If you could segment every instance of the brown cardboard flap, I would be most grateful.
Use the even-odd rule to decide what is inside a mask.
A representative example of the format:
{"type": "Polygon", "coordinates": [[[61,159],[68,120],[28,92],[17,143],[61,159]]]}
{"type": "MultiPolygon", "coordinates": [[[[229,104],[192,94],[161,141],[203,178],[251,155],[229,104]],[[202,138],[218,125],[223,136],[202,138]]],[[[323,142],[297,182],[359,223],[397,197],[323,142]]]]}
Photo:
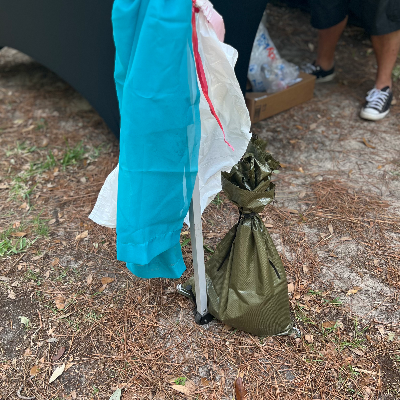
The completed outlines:
{"type": "Polygon", "coordinates": [[[289,109],[295,106],[303,103],[309,100],[313,97],[315,82],[315,76],[300,72],[299,76],[303,80],[280,92],[274,94],[268,95],[264,92],[250,92],[246,93],[246,103],[249,110],[251,121],[253,123],[257,122],[289,109]]]}

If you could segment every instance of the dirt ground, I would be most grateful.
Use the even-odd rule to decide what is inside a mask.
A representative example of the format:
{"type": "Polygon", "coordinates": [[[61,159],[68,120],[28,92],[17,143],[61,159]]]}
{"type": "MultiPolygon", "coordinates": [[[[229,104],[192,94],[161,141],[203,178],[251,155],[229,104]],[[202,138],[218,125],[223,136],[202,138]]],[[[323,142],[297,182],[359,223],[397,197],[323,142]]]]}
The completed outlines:
{"type": "MultiPolygon", "coordinates": [[[[188,269],[179,281],[159,279],[149,281],[136,279],[115,256],[115,231],[94,225],[87,217],[106,176],[117,165],[119,144],[87,101],[53,73],[17,51],[5,47],[0,54],[0,399],[108,399],[120,387],[123,399],[233,399],[235,378],[242,376],[249,399],[400,399],[400,105],[394,104],[388,117],[377,123],[362,121],[357,115],[366,92],[372,88],[376,65],[369,39],[361,29],[348,26],[339,44],[337,55],[338,76],[334,82],[317,85],[314,100],[254,125],[252,131],[268,142],[268,149],[283,165],[276,179],[276,202],[262,213],[287,270],[293,318],[302,334],[301,338],[289,337],[259,338],[230,328],[217,321],[201,327],[194,323],[192,304],[174,289],[191,275],[191,250],[186,229],[182,231],[183,252],[188,269]],[[55,370],[62,374],[49,384],[55,370]]],[[[309,17],[299,10],[269,6],[269,30],[282,56],[299,64],[315,58],[316,32],[308,26],[309,17]]],[[[202,215],[207,258],[237,218],[237,211],[222,194],[202,215]]],[[[395,97],[400,98],[400,82],[394,82],[395,97]]]]}

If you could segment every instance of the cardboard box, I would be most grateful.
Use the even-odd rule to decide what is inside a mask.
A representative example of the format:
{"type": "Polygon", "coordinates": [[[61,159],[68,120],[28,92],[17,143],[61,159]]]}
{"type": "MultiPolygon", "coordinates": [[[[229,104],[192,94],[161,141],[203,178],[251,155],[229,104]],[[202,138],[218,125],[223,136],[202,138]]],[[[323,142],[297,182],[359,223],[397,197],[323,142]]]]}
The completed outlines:
{"type": "Polygon", "coordinates": [[[250,92],[246,93],[246,103],[250,114],[251,122],[255,123],[260,121],[312,99],[315,85],[315,76],[300,72],[299,78],[301,76],[302,81],[280,92],[268,95],[264,92],[250,92]]]}

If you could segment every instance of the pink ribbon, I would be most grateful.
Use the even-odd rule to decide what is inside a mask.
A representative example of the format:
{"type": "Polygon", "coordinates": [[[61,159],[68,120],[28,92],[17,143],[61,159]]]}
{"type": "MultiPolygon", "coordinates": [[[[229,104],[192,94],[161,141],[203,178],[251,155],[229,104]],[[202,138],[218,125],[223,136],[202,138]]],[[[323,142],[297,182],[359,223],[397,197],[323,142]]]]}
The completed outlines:
{"type": "Polygon", "coordinates": [[[199,79],[202,91],[207,102],[209,106],[211,112],[223,132],[224,141],[234,152],[234,149],[226,139],[226,136],[221,122],[215,110],[211,100],[208,93],[208,86],[206,77],[198,46],[198,39],[196,27],[196,13],[200,12],[200,8],[197,8],[195,4],[196,0],[193,0],[192,25],[192,34],[193,48],[197,72],[199,79]]]}

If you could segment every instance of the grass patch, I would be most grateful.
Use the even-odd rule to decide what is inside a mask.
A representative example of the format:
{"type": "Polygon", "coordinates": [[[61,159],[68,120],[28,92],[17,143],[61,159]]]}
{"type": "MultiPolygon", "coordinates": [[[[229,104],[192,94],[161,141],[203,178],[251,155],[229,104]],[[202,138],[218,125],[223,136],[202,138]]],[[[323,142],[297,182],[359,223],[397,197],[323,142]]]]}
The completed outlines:
{"type": "Polygon", "coordinates": [[[82,141],[75,146],[75,147],[71,148],[69,147],[67,142],[67,149],[61,161],[61,165],[65,168],[71,165],[75,165],[82,160],[85,153],[85,151],[82,141]]]}
{"type": "Polygon", "coordinates": [[[218,193],[212,201],[213,205],[214,204],[218,207],[222,206],[222,205],[224,202],[222,198],[220,197],[220,193],[218,193]]]}
{"type": "Polygon", "coordinates": [[[31,163],[30,165],[30,169],[23,174],[28,177],[38,174],[42,173],[45,171],[55,168],[57,164],[57,162],[53,153],[50,149],[47,155],[46,154],[46,159],[31,163]]]}
{"type": "Polygon", "coordinates": [[[98,314],[95,312],[91,311],[85,315],[84,320],[90,323],[93,323],[101,319],[102,318],[102,314],[98,314]]]}
{"type": "Polygon", "coordinates": [[[43,237],[48,237],[49,235],[49,228],[48,224],[47,224],[49,220],[47,219],[42,219],[39,213],[32,221],[32,223],[34,227],[35,231],[36,234],[43,237]]]}
{"type": "Polygon", "coordinates": [[[21,225],[19,228],[9,228],[4,231],[0,233],[0,257],[8,256],[18,254],[26,251],[27,248],[34,242],[24,237],[15,236],[18,232],[22,232],[25,227],[21,225]]]}
{"type": "Polygon", "coordinates": [[[12,186],[10,190],[10,196],[13,200],[17,200],[19,198],[25,199],[27,196],[29,197],[32,191],[29,187],[25,182],[25,179],[19,176],[17,176],[14,180],[12,186]]]}
{"type": "Polygon", "coordinates": [[[352,339],[347,341],[341,341],[340,344],[340,349],[342,350],[347,347],[356,349],[359,348],[363,348],[366,342],[365,333],[368,327],[366,327],[362,329],[360,329],[359,324],[357,319],[355,319],[354,322],[354,327],[352,339]]]}
{"type": "Polygon", "coordinates": [[[32,281],[36,283],[39,287],[41,284],[42,280],[39,274],[34,271],[30,269],[29,269],[25,272],[24,277],[27,281],[32,281]]]}
{"type": "Polygon", "coordinates": [[[40,120],[36,122],[35,130],[36,129],[38,131],[45,130],[47,127],[47,121],[45,119],[41,118],[40,120]]]}
{"type": "Polygon", "coordinates": [[[0,239],[0,257],[8,256],[18,254],[26,251],[26,250],[33,242],[28,239],[24,238],[20,238],[16,240],[14,239],[8,238],[4,238],[6,239],[0,239]]]}
{"type": "Polygon", "coordinates": [[[186,382],[187,378],[185,377],[179,377],[177,378],[176,378],[174,382],[176,385],[180,385],[184,386],[186,382]]]}
{"type": "Polygon", "coordinates": [[[182,243],[181,241],[181,248],[185,247],[186,246],[191,242],[191,238],[189,237],[185,239],[184,239],[182,243]]]}
{"type": "Polygon", "coordinates": [[[41,237],[48,237],[49,233],[49,228],[47,224],[48,220],[41,218],[41,214],[39,214],[30,221],[31,226],[26,223],[23,223],[17,228],[11,227],[0,233],[0,257],[9,256],[22,253],[24,252],[41,237]],[[29,232],[34,233],[34,239],[30,239],[25,237],[19,237],[17,233],[24,232],[29,232]]]}
{"type": "Polygon", "coordinates": [[[5,153],[6,153],[6,157],[8,157],[12,155],[20,155],[26,153],[31,153],[38,149],[37,148],[36,146],[28,146],[25,141],[20,143],[21,142],[17,141],[16,144],[15,148],[12,149],[8,148],[5,153]]]}

